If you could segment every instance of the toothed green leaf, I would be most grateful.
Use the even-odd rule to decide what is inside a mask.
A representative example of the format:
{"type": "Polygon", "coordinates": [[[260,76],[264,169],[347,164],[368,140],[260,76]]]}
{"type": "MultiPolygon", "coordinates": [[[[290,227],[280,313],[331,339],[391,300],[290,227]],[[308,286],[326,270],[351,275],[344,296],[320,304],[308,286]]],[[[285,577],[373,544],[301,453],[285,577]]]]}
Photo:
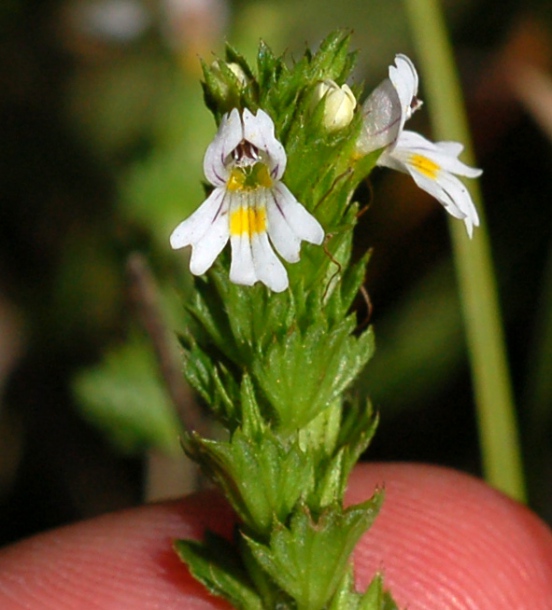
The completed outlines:
{"type": "Polygon", "coordinates": [[[204,585],[211,593],[225,598],[236,608],[243,610],[263,610],[263,604],[244,568],[241,559],[234,546],[221,537],[208,532],[203,543],[191,540],[178,540],[174,542],[174,547],[179,557],[188,567],[192,575],[204,585]]]}
{"type": "Polygon", "coordinates": [[[281,524],[276,524],[270,536],[269,544],[264,544],[244,534],[245,539],[254,557],[259,564],[281,588],[288,592],[296,601],[298,610],[319,610],[325,607],[336,591],[348,565],[350,554],[359,538],[369,527],[380,508],[382,495],[377,493],[372,499],[362,504],[346,509],[335,505],[327,508],[318,516],[313,515],[305,505],[294,512],[288,527],[281,524]]]}

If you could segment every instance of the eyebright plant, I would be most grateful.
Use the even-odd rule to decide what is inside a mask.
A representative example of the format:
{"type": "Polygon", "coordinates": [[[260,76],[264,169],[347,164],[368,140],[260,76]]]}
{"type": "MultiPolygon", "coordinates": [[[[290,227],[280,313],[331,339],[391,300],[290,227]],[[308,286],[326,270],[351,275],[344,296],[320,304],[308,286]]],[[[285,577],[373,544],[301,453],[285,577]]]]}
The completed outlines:
{"type": "Polygon", "coordinates": [[[479,220],[465,186],[454,175],[475,176],[481,173],[457,161],[462,146],[452,143],[433,143],[403,128],[406,121],[419,105],[417,72],[408,58],[398,55],[387,79],[359,106],[360,89],[347,85],[355,59],[346,32],[330,34],[315,54],[308,51],[291,67],[261,42],[254,70],[235,49],[227,46],[226,59],[204,66],[204,97],[218,124],[218,132],[205,154],[204,167],[209,195],[196,211],[175,228],[170,240],[173,248],[191,247],[190,270],[195,277],[194,291],[186,303],[189,330],[181,337],[187,379],[228,432],[224,440],[213,440],[190,430],[183,438],[184,449],[227,496],[239,519],[232,542],[208,532],[203,541],[178,540],[174,548],[197,579],[239,609],[364,610],[397,608],[378,574],[365,592],[356,591],[350,554],[377,514],[384,497],[381,489],[361,504],[344,507],[343,499],[349,473],[374,434],[377,419],[368,404],[355,398],[349,387],[374,353],[372,327],[361,330],[353,305],[362,287],[368,254],[352,259],[352,238],[360,207],[352,198],[358,186],[377,164],[409,173],[419,186],[435,196],[450,213],[464,221],[470,235],[479,220]]]}

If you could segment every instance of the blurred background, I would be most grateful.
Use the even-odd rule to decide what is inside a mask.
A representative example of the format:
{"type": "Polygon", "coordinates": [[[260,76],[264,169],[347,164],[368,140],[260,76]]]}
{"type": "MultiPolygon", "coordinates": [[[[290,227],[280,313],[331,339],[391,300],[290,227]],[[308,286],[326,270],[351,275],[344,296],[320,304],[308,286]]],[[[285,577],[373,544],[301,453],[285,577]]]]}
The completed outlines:
{"type": "MultiPolygon", "coordinates": [[[[360,54],[354,80],[365,83],[367,93],[385,77],[397,51],[413,55],[402,1],[229,0],[3,0],[0,13],[0,545],[55,526],[149,500],[181,494],[197,486],[197,475],[183,457],[178,439],[183,419],[191,417],[193,400],[181,379],[175,335],[181,321],[178,291],[187,291],[186,257],[168,249],[169,232],[203,200],[202,157],[216,127],[202,100],[199,57],[210,63],[229,41],[253,61],[259,37],[265,39],[277,54],[286,50],[292,58],[339,26],[354,29],[353,45],[360,54]]],[[[546,0],[447,0],[445,8],[463,84],[478,159],[504,317],[532,508],[552,524],[552,5],[546,0]]],[[[426,461],[481,474],[474,406],[446,218],[442,208],[404,176],[378,169],[357,196],[371,207],[361,218],[357,239],[358,252],[374,248],[365,283],[372,302],[378,350],[359,382],[359,392],[371,397],[381,416],[381,425],[365,459],[426,461]]],[[[408,125],[430,137],[427,112],[421,111],[408,125]]]]}

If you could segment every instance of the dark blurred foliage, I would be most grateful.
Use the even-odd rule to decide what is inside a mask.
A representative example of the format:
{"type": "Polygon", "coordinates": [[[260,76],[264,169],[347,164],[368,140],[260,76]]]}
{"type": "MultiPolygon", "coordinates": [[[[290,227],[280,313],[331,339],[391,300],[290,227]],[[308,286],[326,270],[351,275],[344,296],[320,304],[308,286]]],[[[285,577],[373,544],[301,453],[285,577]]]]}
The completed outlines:
{"type": "MultiPolygon", "coordinates": [[[[161,140],[180,137],[169,129],[159,131],[167,97],[174,94],[173,80],[184,79],[187,97],[181,104],[185,115],[189,98],[199,99],[197,51],[204,56],[227,35],[236,46],[252,47],[262,34],[278,51],[302,47],[338,25],[353,25],[360,54],[358,78],[371,87],[383,78],[395,52],[412,52],[405,40],[406,23],[396,17],[401,3],[355,2],[335,15],[337,3],[256,3],[243,0],[236,5],[226,32],[224,15],[199,18],[196,39],[174,29],[169,36],[156,2],[144,3],[131,37],[92,35],[74,24],[76,0],[8,0],[0,10],[0,370],[0,544],[60,524],[142,501],[144,482],[143,454],[123,454],[79,414],[71,388],[74,376],[84,367],[96,364],[108,348],[124,340],[133,324],[130,320],[124,270],[128,254],[137,248],[150,256],[154,269],[162,274],[171,255],[163,250],[164,236],[156,234],[169,220],[149,223],[146,214],[123,203],[128,181],[155,156],[161,140]]],[[[550,137],[519,102],[508,82],[509,67],[523,60],[552,75],[552,13],[547,2],[474,0],[446,3],[467,100],[479,165],[484,168],[483,187],[504,315],[533,505],[552,521],[550,395],[542,389],[540,402],[535,396],[535,364],[550,302],[545,297],[551,247],[552,150],[550,137]]],[[[476,423],[446,223],[442,209],[404,178],[379,170],[357,195],[369,206],[359,227],[358,250],[375,249],[366,278],[378,343],[378,355],[359,384],[381,412],[381,423],[367,459],[432,461],[480,474],[476,423]]],[[[207,122],[200,136],[179,126],[198,154],[188,166],[175,161],[175,172],[192,170],[200,192],[201,159],[213,124],[207,122]]],[[[410,127],[429,133],[426,115],[418,112],[410,127]]]]}
{"type": "Polygon", "coordinates": [[[24,349],[6,388],[2,406],[2,463],[16,470],[0,493],[0,517],[2,541],[10,541],[32,532],[139,500],[140,465],[115,455],[98,433],[84,425],[72,405],[68,381],[75,368],[96,358],[108,337],[120,331],[120,306],[104,312],[87,312],[87,302],[78,303],[84,317],[95,316],[89,326],[66,328],[67,320],[56,307],[55,284],[68,236],[106,231],[114,253],[114,274],[121,273],[117,268],[117,241],[114,237],[114,177],[108,160],[100,158],[72,133],[63,114],[63,96],[67,80],[78,68],[76,59],[59,44],[52,18],[59,4],[50,2],[11,3],[2,14],[0,117],[2,144],[0,152],[1,199],[0,212],[0,294],[20,311],[19,330],[25,337],[24,349]],[[17,442],[8,442],[8,435],[17,435],[17,442]]]}

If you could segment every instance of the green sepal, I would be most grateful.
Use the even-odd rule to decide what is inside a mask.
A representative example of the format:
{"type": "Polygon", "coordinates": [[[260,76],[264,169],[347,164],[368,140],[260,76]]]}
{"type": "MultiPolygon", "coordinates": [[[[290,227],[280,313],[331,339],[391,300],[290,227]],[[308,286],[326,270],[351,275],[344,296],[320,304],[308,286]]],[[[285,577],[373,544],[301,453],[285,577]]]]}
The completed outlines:
{"type": "Polygon", "coordinates": [[[383,579],[382,575],[378,573],[374,577],[365,593],[360,596],[358,610],[399,610],[399,608],[388,591],[384,589],[383,579]]]}
{"type": "Polygon", "coordinates": [[[233,107],[237,106],[240,101],[240,84],[237,78],[225,64],[213,64],[210,66],[201,59],[201,65],[203,73],[204,79],[201,83],[203,89],[204,99],[206,105],[213,113],[218,124],[223,114],[233,107]]]}
{"type": "Polygon", "coordinates": [[[256,397],[253,384],[249,375],[245,373],[242,379],[240,396],[241,398],[240,404],[241,412],[241,426],[244,436],[255,440],[259,441],[265,433],[267,426],[262,416],[256,397]]]}
{"type": "Polygon", "coordinates": [[[343,417],[341,423],[337,445],[344,448],[343,475],[343,493],[350,472],[362,454],[367,448],[374,435],[378,425],[379,419],[378,415],[374,413],[370,402],[366,402],[359,400],[350,400],[343,409],[343,417]]]}
{"type": "Polygon", "coordinates": [[[363,284],[366,273],[366,268],[370,258],[371,252],[367,252],[359,261],[348,267],[344,273],[339,294],[339,310],[332,314],[336,317],[351,308],[354,300],[363,284]]]}
{"type": "Polygon", "coordinates": [[[239,403],[240,395],[240,389],[235,377],[227,368],[224,363],[220,361],[216,364],[195,342],[186,342],[182,343],[184,348],[184,374],[189,384],[205,401],[219,420],[226,428],[231,429],[236,426],[240,419],[239,403]]]}
{"type": "Polygon", "coordinates": [[[255,79],[255,75],[249,63],[243,55],[228,42],[225,42],[225,53],[226,61],[230,63],[234,63],[240,66],[247,78],[252,81],[255,79]]]}
{"type": "Polygon", "coordinates": [[[225,539],[211,532],[207,531],[203,542],[188,540],[175,540],[174,548],[179,557],[188,567],[192,575],[206,587],[210,593],[223,597],[235,607],[241,610],[263,610],[263,604],[244,568],[242,561],[235,547],[225,539]]]}
{"type": "Polygon", "coordinates": [[[236,364],[240,368],[247,367],[256,356],[256,350],[262,350],[276,338],[284,335],[293,323],[296,313],[293,295],[290,291],[276,294],[271,292],[260,283],[251,287],[237,285],[231,282],[228,275],[228,264],[223,254],[208,273],[207,279],[196,281],[197,290],[193,302],[188,306],[188,310],[201,335],[197,340],[210,345],[210,349],[216,348],[220,353],[216,355],[236,364]]]}
{"type": "Polygon", "coordinates": [[[373,415],[370,405],[358,402],[349,401],[344,406],[340,403],[322,413],[299,432],[300,445],[310,452],[317,465],[315,470],[316,484],[305,502],[313,509],[320,509],[333,503],[341,501],[345,492],[350,472],[363,451],[367,448],[377,426],[377,417],[373,415]]]}
{"type": "Polygon", "coordinates": [[[282,72],[287,73],[288,70],[283,58],[277,58],[274,54],[269,46],[262,40],[260,40],[257,56],[257,73],[260,92],[265,92],[274,91],[274,88],[282,72]]]}
{"type": "Polygon", "coordinates": [[[276,58],[268,46],[262,42],[259,47],[257,66],[260,95],[259,106],[267,110],[271,116],[276,117],[277,131],[285,146],[287,142],[287,130],[294,121],[294,115],[299,97],[305,88],[325,79],[331,79],[342,84],[350,74],[355,60],[355,54],[349,52],[350,32],[338,31],[331,34],[323,40],[317,52],[313,54],[309,50],[295,63],[291,69],[287,67],[284,56],[276,58]]]}
{"type": "Polygon", "coordinates": [[[274,526],[268,544],[264,544],[242,533],[256,560],[275,582],[296,601],[298,610],[319,610],[327,605],[337,589],[348,567],[349,557],[354,547],[361,536],[371,525],[379,510],[382,500],[382,493],[377,493],[366,502],[344,510],[341,505],[333,505],[325,509],[317,516],[313,515],[307,506],[303,504],[298,505],[292,515],[289,527],[277,522],[274,526]]]}
{"type": "Polygon", "coordinates": [[[320,297],[323,302],[324,314],[329,323],[333,324],[344,318],[351,309],[355,298],[360,294],[360,290],[364,282],[366,266],[370,256],[370,252],[366,253],[360,260],[354,263],[349,262],[352,245],[352,236],[350,232],[334,237],[332,246],[333,250],[331,263],[328,267],[322,283],[324,290],[320,297]]]}
{"type": "Polygon", "coordinates": [[[351,165],[354,175],[354,181],[356,187],[371,173],[375,166],[384,149],[379,149],[360,157],[353,155],[351,165]]]}
{"type": "MultiPolygon", "coordinates": [[[[229,112],[234,108],[242,109],[246,107],[254,111],[258,108],[255,100],[259,97],[255,79],[247,63],[243,57],[239,56],[239,61],[234,61],[241,67],[249,81],[247,84],[243,84],[229,67],[227,62],[219,59],[214,61],[210,66],[201,60],[204,79],[201,84],[203,89],[206,106],[213,112],[217,124],[220,122],[222,115],[229,112]]],[[[227,55],[233,55],[238,58],[237,52],[229,53],[227,48],[227,55]]]]}
{"type": "Polygon", "coordinates": [[[319,478],[317,486],[309,498],[309,506],[316,507],[320,509],[333,503],[341,501],[343,497],[343,492],[346,485],[346,481],[344,467],[344,459],[347,448],[341,448],[326,466],[322,476],[319,478]]]}
{"type": "Polygon", "coordinates": [[[384,590],[382,577],[379,573],[373,579],[365,593],[356,592],[353,567],[352,564],[345,575],[329,605],[327,610],[398,610],[397,606],[387,591],[384,590]]]}
{"type": "Polygon", "coordinates": [[[352,564],[349,564],[349,569],[345,572],[329,605],[327,610],[358,610],[358,600],[359,596],[355,589],[354,576],[354,572],[352,564]]]}
{"type": "Polygon", "coordinates": [[[297,438],[302,449],[312,453],[314,462],[320,463],[326,460],[334,454],[336,450],[340,424],[342,417],[343,401],[340,397],[320,413],[304,427],[297,431],[297,438]]]}
{"type": "Polygon", "coordinates": [[[236,429],[229,442],[203,439],[197,434],[186,435],[183,441],[185,450],[222,489],[240,518],[248,528],[255,532],[265,535],[271,531],[274,520],[285,521],[295,505],[303,496],[308,494],[314,488],[314,466],[309,456],[301,449],[296,441],[285,444],[267,428],[260,439],[247,438],[241,429],[236,429]]]}
{"type": "Polygon", "coordinates": [[[262,350],[276,338],[283,337],[293,323],[296,311],[292,293],[288,290],[281,293],[273,293],[260,283],[251,287],[237,285],[230,281],[227,270],[218,265],[210,272],[220,296],[220,307],[225,313],[230,332],[234,338],[235,350],[232,356],[238,362],[248,367],[253,359],[257,358],[256,350],[262,350]]]}

